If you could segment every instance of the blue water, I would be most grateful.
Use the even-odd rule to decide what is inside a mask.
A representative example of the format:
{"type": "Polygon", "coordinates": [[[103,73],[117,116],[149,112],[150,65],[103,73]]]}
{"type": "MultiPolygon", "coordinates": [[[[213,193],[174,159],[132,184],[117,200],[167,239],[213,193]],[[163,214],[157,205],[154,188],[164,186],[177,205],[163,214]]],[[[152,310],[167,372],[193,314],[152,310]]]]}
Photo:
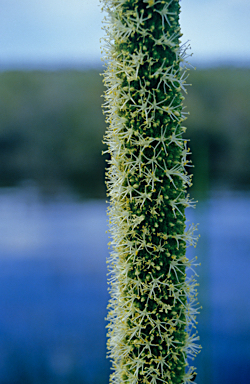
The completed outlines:
{"type": "MultiPolygon", "coordinates": [[[[108,298],[106,280],[106,265],[108,234],[106,234],[106,204],[102,201],[79,202],[71,198],[63,196],[52,201],[42,200],[36,191],[21,189],[0,190],[0,374],[0,384],[85,383],[108,383],[109,363],[105,357],[106,352],[105,325],[106,307],[108,298]]],[[[198,255],[203,266],[199,268],[200,298],[203,309],[199,318],[199,330],[203,350],[197,359],[198,371],[197,384],[248,384],[250,375],[250,286],[249,282],[250,262],[250,197],[242,194],[224,194],[214,195],[205,202],[201,202],[195,211],[189,212],[190,222],[200,222],[199,231],[202,235],[197,248],[188,252],[190,256],[198,255]]]]}

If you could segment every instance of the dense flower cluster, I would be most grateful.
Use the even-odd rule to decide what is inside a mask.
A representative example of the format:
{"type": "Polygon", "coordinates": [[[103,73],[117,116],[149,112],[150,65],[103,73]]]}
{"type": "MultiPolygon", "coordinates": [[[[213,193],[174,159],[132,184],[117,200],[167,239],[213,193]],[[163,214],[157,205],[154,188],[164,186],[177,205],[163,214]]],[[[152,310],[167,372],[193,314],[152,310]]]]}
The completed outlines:
{"type": "Polygon", "coordinates": [[[193,276],[187,277],[186,271],[196,265],[196,259],[190,261],[186,256],[186,247],[196,244],[197,237],[193,234],[197,227],[193,225],[185,230],[185,208],[194,205],[185,191],[191,184],[191,177],[185,169],[191,164],[187,157],[190,153],[186,141],[182,136],[185,129],[182,125],[186,117],[182,104],[187,78],[185,67],[188,45],[180,45],[179,0],[101,0],[107,15],[104,20],[106,35],[104,46],[104,59],[107,63],[104,80],[106,86],[104,111],[107,115],[108,128],[105,138],[110,156],[107,178],[107,186],[110,199],[109,213],[112,251],[109,259],[111,299],[109,305],[109,339],[108,343],[109,355],[112,360],[114,372],[111,376],[111,383],[133,383],[172,384],[193,382],[195,375],[194,367],[188,368],[188,359],[195,356],[200,347],[196,345],[198,337],[194,330],[198,313],[196,283],[193,276]]]}

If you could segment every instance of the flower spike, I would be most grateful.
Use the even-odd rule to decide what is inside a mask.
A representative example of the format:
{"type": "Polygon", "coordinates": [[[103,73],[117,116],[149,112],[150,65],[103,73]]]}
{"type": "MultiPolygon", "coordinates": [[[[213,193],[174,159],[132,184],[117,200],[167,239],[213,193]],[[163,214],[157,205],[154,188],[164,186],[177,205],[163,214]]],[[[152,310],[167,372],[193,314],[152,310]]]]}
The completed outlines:
{"type": "Polygon", "coordinates": [[[110,295],[108,321],[108,354],[112,362],[113,373],[110,378],[110,384],[192,384],[196,376],[195,368],[187,366],[200,349],[196,332],[196,317],[199,312],[195,268],[197,264],[196,258],[189,260],[186,256],[186,247],[196,245],[197,237],[194,233],[197,227],[193,224],[186,229],[185,208],[195,206],[185,191],[191,184],[191,177],[185,168],[190,166],[188,141],[182,137],[185,130],[182,124],[188,114],[182,110],[187,77],[188,42],[180,46],[179,0],[101,0],[106,14],[103,27],[106,32],[103,47],[105,65],[104,82],[106,87],[104,109],[108,126],[104,141],[108,148],[106,152],[110,155],[106,177],[107,190],[110,201],[108,211],[112,250],[108,259],[110,295]],[[188,269],[194,275],[187,278],[188,269]]]}

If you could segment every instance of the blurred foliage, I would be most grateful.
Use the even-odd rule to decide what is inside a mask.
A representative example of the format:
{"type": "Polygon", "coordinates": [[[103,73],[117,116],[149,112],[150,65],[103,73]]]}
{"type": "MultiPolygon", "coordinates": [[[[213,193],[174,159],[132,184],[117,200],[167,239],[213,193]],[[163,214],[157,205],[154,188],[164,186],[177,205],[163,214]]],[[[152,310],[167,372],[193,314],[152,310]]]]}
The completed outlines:
{"type": "Polygon", "coordinates": [[[191,71],[188,79],[192,86],[188,90],[188,94],[185,103],[190,114],[187,121],[186,126],[188,127],[187,136],[190,140],[190,146],[193,154],[192,158],[195,168],[192,170],[194,174],[194,191],[199,191],[204,193],[212,188],[222,188],[242,190],[247,189],[250,185],[250,111],[249,107],[250,101],[250,69],[229,68],[218,68],[206,70],[201,70],[191,71]]]}
{"type": "MultiPolygon", "coordinates": [[[[0,186],[14,186],[28,180],[37,184],[45,192],[53,193],[64,187],[72,188],[83,197],[105,197],[104,175],[105,159],[100,152],[105,148],[101,141],[105,130],[105,123],[101,108],[103,89],[102,79],[97,70],[88,71],[26,72],[4,72],[0,74],[0,186]]],[[[250,184],[250,107],[250,69],[218,68],[211,69],[191,71],[188,81],[194,85],[188,88],[188,93],[185,102],[190,115],[187,121],[187,138],[191,139],[190,144],[194,166],[191,170],[194,175],[193,193],[200,191],[203,195],[211,188],[247,189],[250,184]]]]}
{"type": "Polygon", "coordinates": [[[80,72],[74,71],[61,72],[6,72],[1,74],[0,87],[0,106],[1,110],[0,127],[0,186],[15,185],[24,180],[31,180],[36,182],[43,190],[51,193],[64,185],[70,185],[84,196],[104,197],[105,193],[104,180],[104,172],[105,162],[100,150],[104,148],[102,141],[105,128],[104,117],[101,110],[103,87],[101,78],[97,71],[80,72]]]}

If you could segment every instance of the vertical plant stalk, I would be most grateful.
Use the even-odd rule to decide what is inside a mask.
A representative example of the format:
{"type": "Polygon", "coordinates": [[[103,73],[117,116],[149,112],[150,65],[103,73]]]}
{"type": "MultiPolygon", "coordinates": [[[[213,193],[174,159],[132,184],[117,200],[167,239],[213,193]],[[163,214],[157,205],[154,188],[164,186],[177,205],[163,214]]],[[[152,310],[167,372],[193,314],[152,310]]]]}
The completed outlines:
{"type": "Polygon", "coordinates": [[[196,345],[198,337],[194,330],[198,311],[197,302],[196,282],[194,277],[187,277],[186,271],[196,264],[196,258],[190,261],[186,256],[186,247],[196,244],[197,237],[193,234],[197,227],[193,225],[185,230],[185,208],[194,205],[186,193],[186,188],[192,184],[185,167],[189,166],[187,141],[181,137],[185,129],[182,125],[187,113],[183,111],[183,94],[187,77],[185,68],[188,48],[186,44],[180,45],[179,0],[101,0],[107,15],[104,19],[106,35],[104,47],[104,59],[107,63],[104,80],[106,86],[104,110],[107,116],[108,127],[105,138],[110,156],[107,178],[108,194],[110,198],[109,215],[112,251],[108,260],[110,272],[110,287],[108,348],[114,371],[109,380],[113,383],[133,383],[172,384],[193,382],[196,375],[194,367],[188,367],[188,360],[196,355],[200,347],[196,345]]]}

